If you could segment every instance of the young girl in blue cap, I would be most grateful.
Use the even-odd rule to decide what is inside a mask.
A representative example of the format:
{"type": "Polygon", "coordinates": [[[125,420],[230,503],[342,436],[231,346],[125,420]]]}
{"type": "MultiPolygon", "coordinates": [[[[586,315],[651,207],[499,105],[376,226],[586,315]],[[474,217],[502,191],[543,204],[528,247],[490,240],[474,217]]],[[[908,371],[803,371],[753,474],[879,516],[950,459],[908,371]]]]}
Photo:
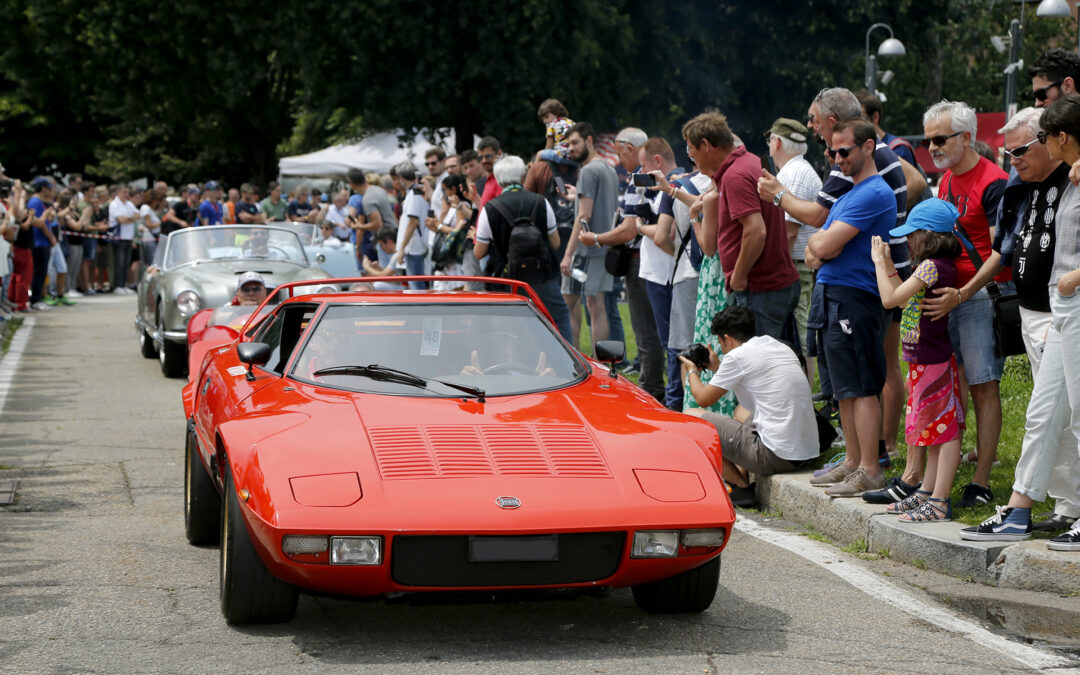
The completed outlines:
{"type": "Polygon", "coordinates": [[[960,389],[958,367],[949,334],[947,318],[934,321],[923,315],[923,300],[934,288],[954,286],[957,272],[955,260],[962,250],[952,231],[959,213],[954,205],[939,199],[930,199],[916,205],[909,213],[905,224],[890,231],[892,237],[907,236],[913,260],[918,263],[914,273],[902,284],[891,260],[889,244],[878,237],[872,237],[871,253],[876,269],[877,282],[883,305],[888,308],[904,305],[901,327],[902,357],[908,364],[908,398],[905,429],[905,437],[911,454],[925,448],[928,454],[922,487],[905,500],[887,506],[887,511],[909,522],[949,521],[952,516],[949,496],[960,459],[964,422],[964,411],[959,396],[960,389]]]}

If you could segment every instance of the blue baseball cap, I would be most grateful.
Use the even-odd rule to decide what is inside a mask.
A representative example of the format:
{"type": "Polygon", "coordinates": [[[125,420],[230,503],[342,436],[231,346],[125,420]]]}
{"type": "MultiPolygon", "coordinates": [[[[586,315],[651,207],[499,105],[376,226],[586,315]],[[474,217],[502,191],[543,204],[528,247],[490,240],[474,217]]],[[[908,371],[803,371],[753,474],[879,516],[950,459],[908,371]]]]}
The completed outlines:
{"type": "Polygon", "coordinates": [[[47,177],[40,176],[33,179],[31,183],[31,187],[36,191],[45,188],[53,188],[53,182],[47,177]]]}
{"type": "Polygon", "coordinates": [[[917,230],[945,233],[953,233],[954,225],[960,214],[954,205],[946,201],[936,198],[932,198],[919,203],[909,211],[904,225],[892,229],[889,233],[891,237],[899,237],[908,235],[917,230]]]}
{"type": "Polygon", "coordinates": [[[204,189],[207,191],[218,190],[220,186],[216,181],[211,180],[205,183],[204,189]]]}

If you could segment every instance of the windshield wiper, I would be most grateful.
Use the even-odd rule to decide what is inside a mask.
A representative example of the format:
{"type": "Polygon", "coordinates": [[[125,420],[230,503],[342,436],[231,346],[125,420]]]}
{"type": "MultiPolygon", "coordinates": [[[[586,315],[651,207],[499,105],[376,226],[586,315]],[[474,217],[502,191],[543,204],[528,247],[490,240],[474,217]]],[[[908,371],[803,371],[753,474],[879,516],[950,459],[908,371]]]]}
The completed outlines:
{"type": "Polygon", "coordinates": [[[485,399],[485,391],[481,388],[430,378],[426,378],[404,371],[377,364],[364,365],[352,365],[329,367],[314,371],[313,376],[336,375],[361,376],[380,381],[388,381],[422,388],[426,388],[429,382],[435,382],[451,388],[474,396],[482,403],[485,399]]]}

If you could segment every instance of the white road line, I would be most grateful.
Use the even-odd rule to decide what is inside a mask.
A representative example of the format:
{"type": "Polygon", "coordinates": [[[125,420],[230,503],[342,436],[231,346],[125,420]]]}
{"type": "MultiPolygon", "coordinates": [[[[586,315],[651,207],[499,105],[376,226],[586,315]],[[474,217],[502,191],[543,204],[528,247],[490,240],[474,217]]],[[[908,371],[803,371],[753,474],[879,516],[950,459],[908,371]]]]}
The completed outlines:
{"type": "Polygon", "coordinates": [[[862,567],[853,564],[833,547],[798,536],[772,530],[746,518],[738,518],[735,529],[796,554],[818,565],[839,577],[859,590],[916,617],[948,631],[960,634],[977,643],[1011,658],[1028,667],[1040,669],[1071,668],[1077,665],[1073,660],[1007,639],[976,624],[914,597],[862,567]]]}
{"type": "Polygon", "coordinates": [[[2,415],[7,396],[19,362],[29,340],[30,334],[35,323],[35,317],[25,317],[22,324],[11,341],[9,350],[0,362],[0,415],[2,415]]]}

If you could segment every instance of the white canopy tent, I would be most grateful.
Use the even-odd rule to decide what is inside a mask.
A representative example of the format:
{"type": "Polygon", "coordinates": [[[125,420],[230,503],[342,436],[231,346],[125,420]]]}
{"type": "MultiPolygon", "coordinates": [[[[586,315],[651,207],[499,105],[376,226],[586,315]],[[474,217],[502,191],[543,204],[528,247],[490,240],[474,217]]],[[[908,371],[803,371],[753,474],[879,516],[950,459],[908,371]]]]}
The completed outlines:
{"type": "MultiPolygon", "coordinates": [[[[358,168],[368,172],[387,173],[391,167],[405,161],[411,161],[423,174],[424,170],[423,160],[425,151],[434,146],[425,137],[423,132],[418,133],[406,147],[401,147],[399,140],[402,130],[373,134],[353,143],[336,145],[303,155],[282,158],[279,162],[279,175],[282,180],[292,177],[316,177],[342,179],[350,168],[358,168]]],[[[443,138],[439,145],[449,154],[455,154],[455,136],[452,128],[437,131],[437,137],[443,138]]],[[[474,147],[480,137],[474,137],[474,147]]]]}

